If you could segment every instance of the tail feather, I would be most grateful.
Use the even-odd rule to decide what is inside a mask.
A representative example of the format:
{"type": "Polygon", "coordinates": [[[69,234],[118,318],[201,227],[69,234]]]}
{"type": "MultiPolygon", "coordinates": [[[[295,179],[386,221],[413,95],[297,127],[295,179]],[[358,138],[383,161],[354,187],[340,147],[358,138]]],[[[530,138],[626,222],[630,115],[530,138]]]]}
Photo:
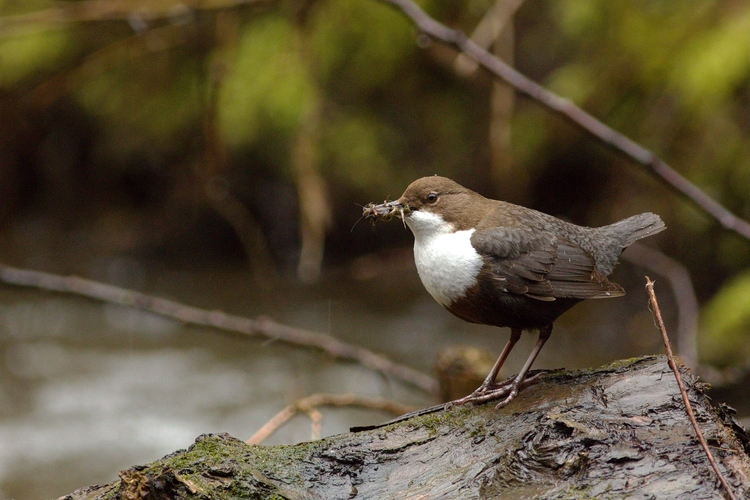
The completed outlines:
{"type": "Polygon", "coordinates": [[[638,240],[653,235],[666,229],[665,224],[658,215],[651,213],[644,213],[633,216],[610,225],[594,229],[601,241],[605,240],[609,242],[606,249],[595,248],[592,253],[596,256],[597,270],[607,277],[615,267],[618,257],[623,250],[638,240]]]}
{"type": "Polygon", "coordinates": [[[612,225],[614,229],[621,230],[620,234],[624,237],[622,244],[623,249],[631,245],[636,241],[662,231],[667,227],[659,216],[649,212],[627,218],[612,225]]]}

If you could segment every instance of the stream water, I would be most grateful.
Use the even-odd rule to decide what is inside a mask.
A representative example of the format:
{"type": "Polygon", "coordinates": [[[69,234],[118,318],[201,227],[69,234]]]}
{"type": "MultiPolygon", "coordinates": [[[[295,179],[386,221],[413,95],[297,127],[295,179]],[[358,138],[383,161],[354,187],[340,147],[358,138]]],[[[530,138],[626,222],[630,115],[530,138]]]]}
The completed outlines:
{"type": "MultiPolygon", "coordinates": [[[[314,392],[351,393],[388,397],[410,405],[426,406],[435,402],[429,395],[381,376],[351,362],[341,362],[319,352],[285,345],[268,339],[251,339],[200,327],[187,326],[147,313],[72,296],[4,286],[0,288],[0,499],[22,500],[58,497],[86,485],[114,481],[119,470],[157,459],[177,449],[188,447],[199,434],[225,432],[244,440],[287,404],[314,392]]],[[[264,315],[283,323],[322,332],[365,347],[428,373],[439,350],[455,343],[477,345],[497,356],[507,338],[508,330],[466,324],[447,313],[427,295],[412,268],[386,272],[367,281],[328,277],[316,286],[278,285],[270,289],[254,286],[243,268],[177,269],[131,261],[111,261],[97,278],[192,305],[252,317],[264,315]]],[[[653,326],[641,286],[626,298],[578,305],[556,324],[554,334],[537,361],[536,368],[597,366],[617,358],[661,352],[660,340],[653,326]]],[[[346,432],[349,426],[380,422],[392,416],[376,412],[352,409],[323,409],[322,435],[346,432]]],[[[296,443],[310,438],[310,423],[298,415],[263,444],[296,443]]],[[[526,334],[507,363],[508,375],[519,369],[536,338],[526,334]]]]}

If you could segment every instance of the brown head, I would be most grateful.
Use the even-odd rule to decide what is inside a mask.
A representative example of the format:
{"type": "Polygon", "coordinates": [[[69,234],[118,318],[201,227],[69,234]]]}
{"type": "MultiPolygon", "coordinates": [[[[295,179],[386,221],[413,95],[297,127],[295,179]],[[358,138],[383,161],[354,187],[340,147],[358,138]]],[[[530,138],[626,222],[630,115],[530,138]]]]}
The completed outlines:
{"type": "Polygon", "coordinates": [[[399,215],[405,217],[407,222],[413,213],[421,211],[440,215],[444,221],[452,224],[457,230],[472,227],[484,216],[491,207],[492,202],[473,191],[447,178],[439,176],[431,176],[418,179],[411,183],[399,199],[366,208],[365,215],[377,218],[389,218],[394,215],[399,215]]]}

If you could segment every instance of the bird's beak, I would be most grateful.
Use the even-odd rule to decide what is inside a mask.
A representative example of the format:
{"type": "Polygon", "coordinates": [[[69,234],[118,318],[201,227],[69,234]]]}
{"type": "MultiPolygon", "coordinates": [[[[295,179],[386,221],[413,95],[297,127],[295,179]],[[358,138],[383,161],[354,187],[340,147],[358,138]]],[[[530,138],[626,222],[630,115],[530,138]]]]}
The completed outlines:
{"type": "Polygon", "coordinates": [[[403,204],[400,200],[396,200],[392,201],[387,201],[381,204],[375,204],[371,203],[365,206],[363,214],[365,218],[371,218],[375,220],[383,220],[387,221],[396,216],[398,216],[403,219],[409,214],[410,210],[408,206],[403,204]]]}

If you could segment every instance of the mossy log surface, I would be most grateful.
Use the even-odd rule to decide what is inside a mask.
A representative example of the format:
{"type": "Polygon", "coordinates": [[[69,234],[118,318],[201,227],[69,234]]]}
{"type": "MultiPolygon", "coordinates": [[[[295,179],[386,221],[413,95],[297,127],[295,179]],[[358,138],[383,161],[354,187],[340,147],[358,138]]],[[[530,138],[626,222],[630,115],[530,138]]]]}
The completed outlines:
{"type": "MultiPolygon", "coordinates": [[[[372,430],[342,434],[317,441],[285,446],[250,446],[225,434],[200,436],[189,449],[178,451],[150,464],[121,471],[119,480],[106,485],[83,488],[62,499],[206,499],[235,498],[266,499],[449,499],[496,498],[511,499],[652,498],[719,499],[725,496],[687,418],[677,385],[664,357],[648,357],[618,362],[595,370],[553,372],[520,394],[510,405],[498,411],[493,404],[452,408],[410,418],[372,430]]],[[[739,498],[750,498],[750,458],[747,453],[747,436],[737,427],[724,408],[712,406],[701,385],[687,371],[682,373],[697,419],[723,473],[739,498]]]]}

